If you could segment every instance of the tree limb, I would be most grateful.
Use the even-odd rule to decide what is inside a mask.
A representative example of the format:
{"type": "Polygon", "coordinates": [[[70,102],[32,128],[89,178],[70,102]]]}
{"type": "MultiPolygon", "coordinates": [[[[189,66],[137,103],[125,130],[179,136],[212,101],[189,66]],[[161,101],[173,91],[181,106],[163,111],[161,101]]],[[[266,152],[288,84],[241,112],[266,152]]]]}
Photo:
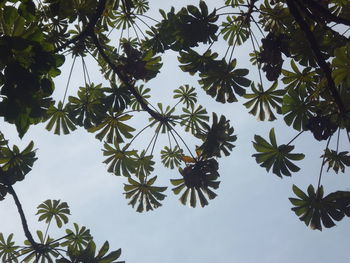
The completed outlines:
{"type": "Polygon", "coordinates": [[[8,191],[13,197],[19,213],[20,215],[21,220],[23,229],[26,237],[32,246],[35,251],[37,251],[39,250],[39,246],[38,245],[34,240],[32,235],[28,227],[28,226],[24,212],[21,204],[16,193],[11,185],[7,184],[8,191]]]}
{"type": "Polygon", "coordinates": [[[303,18],[299,12],[298,8],[294,2],[294,0],[286,0],[288,8],[289,8],[290,12],[295,19],[300,28],[304,33],[305,36],[309,43],[318,64],[324,73],[328,83],[328,87],[333,97],[335,102],[338,106],[340,112],[344,112],[345,108],[334,82],[334,81],[331,75],[331,70],[324,57],[320,50],[318,43],[308,25],[303,18]]]}
{"type": "Polygon", "coordinates": [[[329,20],[333,22],[350,26],[350,20],[337,16],[333,14],[326,8],[313,0],[303,0],[302,3],[306,5],[312,10],[317,10],[317,12],[329,20]]]}
{"type": "Polygon", "coordinates": [[[97,49],[102,57],[105,61],[111,68],[121,81],[125,84],[129,91],[133,94],[136,99],[140,104],[143,110],[147,111],[153,118],[159,121],[163,121],[163,116],[150,108],[143,98],[137,91],[130,82],[131,82],[126,74],[124,73],[122,68],[114,64],[104,50],[98,39],[96,35],[93,31],[92,32],[91,30],[90,35],[97,49]]]}

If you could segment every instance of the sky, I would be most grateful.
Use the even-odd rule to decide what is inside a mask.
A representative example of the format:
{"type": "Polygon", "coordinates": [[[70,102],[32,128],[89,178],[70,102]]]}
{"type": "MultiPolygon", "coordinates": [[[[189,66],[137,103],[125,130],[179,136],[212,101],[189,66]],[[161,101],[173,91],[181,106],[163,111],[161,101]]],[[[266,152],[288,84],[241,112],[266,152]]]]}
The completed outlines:
{"type": "MultiPolygon", "coordinates": [[[[217,262],[258,263],[331,262],[347,262],[350,239],[350,225],[347,218],[337,223],[336,227],[319,231],[310,230],[291,210],[292,206],[287,197],[293,197],[292,188],[293,183],[304,191],[310,183],[316,186],[321,162],[320,155],[327,142],[316,142],[310,133],[304,133],[295,142],[295,152],[306,153],[305,159],[296,163],[302,170],[289,178],[281,179],[259,166],[251,156],[254,152],[252,144],[255,133],[267,138],[269,130],[274,126],[278,144],[286,143],[298,133],[287,127],[282,120],[271,122],[258,122],[240,102],[233,104],[219,104],[201,90],[195,78],[179,70],[176,54],[168,51],[163,58],[163,67],[159,76],[145,85],[152,90],[151,104],[175,105],[176,101],[171,99],[173,90],[186,83],[194,86],[199,96],[199,103],[205,106],[209,112],[225,115],[230,121],[238,138],[230,156],[219,160],[221,185],[215,192],[219,195],[204,208],[192,208],[181,205],[177,197],[172,193],[169,179],[181,178],[178,171],[165,168],[160,162],[159,153],[167,138],[160,138],[154,153],[156,162],[154,174],[158,176],[157,185],[168,186],[163,206],[153,211],[140,214],[133,209],[123,195],[123,185],[127,179],[108,174],[102,153],[103,143],[95,139],[93,135],[80,128],[69,135],[58,136],[45,130],[45,124],[35,125],[20,141],[14,127],[1,121],[1,129],[11,144],[17,144],[22,149],[33,139],[38,157],[32,170],[22,182],[17,183],[14,187],[22,203],[32,234],[38,229],[44,231],[45,225],[37,221],[36,206],[47,199],[60,199],[69,203],[71,214],[69,223],[61,229],[51,227],[49,232],[51,236],[58,238],[64,235],[64,229],[73,227],[74,221],[89,228],[97,244],[101,245],[105,240],[109,241],[111,249],[123,248],[121,259],[129,263],[208,263],[217,262]]],[[[19,244],[24,240],[20,219],[12,198],[8,195],[0,204],[0,231],[6,236],[13,232],[19,244]]],[[[338,190],[350,190],[348,170],[345,174],[325,173],[321,179],[327,193],[338,190]]],[[[250,66],[248,54],[252,49],[248,44],[234,53],[238,61],[238,67],[248,67],[251,71],[249,77],[258,81],[256,68],[250,66]]],[[[68,59],[56,84],[55,99],[60,100],[63,96],[71,63],[68,59]]],[[[69,88],[69,94],[74,94],[79,86],[83,84],[81,66],[75,66],[69,88]]],[[[159,1],[151,1],[151,9],[169,9],[170,5],[179,6],[198,1],[159,1]]],[[[154,133],[150,129],[134,141],[135,148],[143,148],[154,133]]],[[[87,65],[93,83],[102,82],[98,69],[91,60],[87,65]]],[[[148,115],[140,113],[131,123],[140,129],[147,125],[148,115]]],[[[199,142],[182,132],[185,141],[193,147],[199,142]]],[[[340,150],[347,150],[348,144],[341,143],[340,150]]],[[[207,1],[212,6],[217,1],[207,1]]],[[[159,17],[156,11],[151,17],[159,17]]]]}

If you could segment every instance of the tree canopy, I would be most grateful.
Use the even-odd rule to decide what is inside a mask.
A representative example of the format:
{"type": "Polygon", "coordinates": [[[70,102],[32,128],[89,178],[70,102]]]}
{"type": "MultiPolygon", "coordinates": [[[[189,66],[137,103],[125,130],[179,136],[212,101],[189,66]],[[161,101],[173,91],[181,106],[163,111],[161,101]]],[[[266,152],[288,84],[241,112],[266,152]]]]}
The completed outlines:
{"type": "MultiPolygon", "coordinates": [[[[296,135],[286,143],[278,143],[274,127],[270,131],[267,139],[257,133],[251,141],[256,152],[252,156],[261,167],[281,178],[299,171],[298,161],[303,160],[306,154],[298,152],[293,143],[303,133],[311,133],[315,141],[325,141],[317,184],[299,187],[295,185],[291,186],[295,196],[289,199],[298,218],[313,229],[332,228],[337,221],[350,216],[350,192],[342,189],[326,194],[320,180],[326,169],[344,173],[350,163],[349,151],[342,151],[341,138],[350,143],[350,2],[346,0],[317,1],[313,0],[227,0],[216,3],[216,8],[210,9],[205,1],[198,1],[198,5],[187,5],[180,9],[160,10],[161,21],[148,16],[149,4],[148,0],[10,0],[0,2],[0,117],[6,122],[14,125],[21,139],[34,124],[45,123],[47,130],[58,135],[68,135],[81,126],[100,140],[107,172],[125,178],[124,191],[129,203],[137,212],[145,212],[159,208],[166,196],[163,192],[170,186],[183,205],[206,207],[217,195],[215,191],[220,185],[219,163],[221,157],[227,157],[235,147],[237,135],[227,116],[217,114],[199,103],[196,90],[201,89],[219,103],[242,103],[260,121],[284,120],[287,129],[295,130],[296,135]],[[198,88],[187,85],[173,87],[175,106],[168,106],[161,102],[151,105],[149,81],[156,78],[162,67],[162,56],[169,51],[176,52],[180,69],[198,80],[198,88]],[[71,73],[77,59],[81,59],[84,81],[75,93],[69,92],[70,73],[62,100],[54,98],[55,78],[61,74],[61,68],[71,56],[72,60],[71,73]],[[160,152],[161,161],[166,168],[178,170],[178,178],[171,179],[168,186],[158,186],[154,165],[155,146],[161,135],[168,139],[160,152]],[[235,48],[245,45],[250,48],[247,58],[258,75],[252,79],[249,69],[241,67],[234,54],[235,48]],[[108,85],[92,82],[85,59],[93,56],[108,85]],[[153,129],[154,135],[140,150],[132,144],[147,129],[153,129]],[[133,127],[129,120],[140,114],[146,115],[144,128],[133,127]],[[180,130],[199,141],[193,150],[185,141],[180,130]],[[218,43],[224,43],[226,48],[224,52],[216,49],[218,43]]],[[[0,259],[4,262],[98,262],[102,263],[115,262],[121,255],[120,249],[110,252],[107,240],[98,251],[87,227],[76,224],[60,238],[52,239],[47,232],[54,221],[59,229],[68,223],[70,211],[68,204],[59,200],[47,200],[38,206],[38,219],[47,225],[46,233],[38,231],[35,239],[29,230],[20,200],[13,187],[16,183],[26,179],[37,158],[33,141],[24,150],[11,144],[0,129],[0,200],[12,196],[19,213],[26,239],[23,246],[15,245],[12,234],[7,237],[0,233],[0,259]]]]}

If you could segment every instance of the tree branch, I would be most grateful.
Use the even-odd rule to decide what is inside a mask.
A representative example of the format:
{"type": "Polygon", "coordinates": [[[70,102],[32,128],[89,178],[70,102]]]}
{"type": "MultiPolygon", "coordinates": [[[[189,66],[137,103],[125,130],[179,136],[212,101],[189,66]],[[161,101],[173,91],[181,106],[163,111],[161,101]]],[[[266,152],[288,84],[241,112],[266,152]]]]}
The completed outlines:
{"type": "Polygon", "coordinates": [[[92,32],[91,30],[90,35],[97,49],[102,57],[105,61],[111,68],[121,81],[125,84],[129,91],[133,94],[136,99],[140,104],[143,110],[147,111],[153,118],[159,121],[163,121],[163,116],[160,114],[151,109],[140,94],[136,90],[131,83],[131,81],[121,67],[114,64],[104,50],[98,39],[96,35],[93,31],[92,32]]]}
{"type": "Polygon", "coordinates": [[[28,227],[28,226],[24,212],[21,204],[16,193],[11,185],[7,184],[8,191],[13,197],[19,213],[20,215],[21,220],[23,229],[26,237],[31,244],[33,248],[35,251],[39,250],[39,246],[38,245],[34,240],[32,235],[28,227]]]}
{"type": "Polygon", "coordinates": [[[56,53],[61,51],[67,47],[71,44],[72,44],[87,37],[89,34],[90,36],[90,32],[93,31],[96,24],[98,20],[101,16],[105,8],[106,2],[108,0],[100,0],[98,3],[95,14],[90,18],[88,23],[81,33],[74,37],[69,40],[62,45],[56,48],[54,51],[56,53]]]}
{"type": "Polygon", "coordinates": [[[350,20],[337,16],[333,14],[326,8],[313,0],[303,0],[302,3],[303,4],[307,5],[311,10],[317,10],[317,12],[325,18],[333,22],[350,26],[350,20]]]}
{"type": "Polygon", "coordinates": [[[298,8],[294,2],[294,0],[286,0],[287,4],[291,14],[295,19],[300,28],[304,33],[305,36],[309,43],[318,64],[324,73],[328,83],[328,87],[333,97],[335,102],[338,106],[340,112],[344,112],[345,108],[334,82],[334,81],[331,75],[331,70],[324,57],[320,50],[318,43],[308,25],[303,18],[299,12],[298,8]]]}

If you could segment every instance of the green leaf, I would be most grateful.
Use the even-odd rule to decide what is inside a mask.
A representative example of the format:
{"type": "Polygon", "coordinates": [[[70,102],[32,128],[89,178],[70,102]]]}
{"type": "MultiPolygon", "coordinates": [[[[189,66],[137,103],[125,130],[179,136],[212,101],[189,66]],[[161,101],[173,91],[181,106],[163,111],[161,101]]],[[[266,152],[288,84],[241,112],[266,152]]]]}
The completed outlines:
{"type": "Polygon", "coordinates": [[[293,192],[301,199],[293,198],[288,198],[294,206],[292,209],[296,214],[302,222],[314,229],[322,230],[322,225],[327,228],[335,226],[334,220],[339,222],[345,215],[350,217],[350,192],[343,191],[339,191],[335,192],[323,197],[323,188],[321,185],[317,190],[317,192],[315,192],[314,188],[311,184],[308,188],[307,194],[294,185],[293,186],[293,192]]]}
{"type": "Polygon", "coordinates": [[[260,136],[256,135],[254,136],[255,142],[253,142],[253,146],[258,153],[252,155],[260,166],[266,168],[267,172],[272,168],[273,173],[282,178],[282,176],[291,176],[291,172],[296,172],[301,169],[292,162],[293,161],[302,160],[305,156],[302,154],[291,153],[295,146],[287,145],[283,144],[278,146],[275,135],[274,129],[272,128],[269,135],[270,139],[270,143],[268,142],[260,136]]]}
{"type": "Polygon", "coordinates": [[[203,130],[205,131],[196,136],[203,140],[203,144],[197,149],[201,151],[201,156],[205,158],[217,157],[221,157],[222,152],[226,156],[230,155],[230,151],[235,147],[232,142],[236,141],[237,137],[238,136],[234,135],[233,136],[234,128],[230,126],[229,121],[222,115],[219,121],[217,115],[213,112],[213,122],[211,126],[207,125],[208,124],[203,124],[203,130]]]}
{"type": "Polygon", "coordinates": [[[49,131],[51,131],[55,125],[54,132],[55,134],[60,135],[62,130],[64,134],[68,134],[76,129],[75,125],[73,123],[70,119],[68,115],[67,107],[66,105],[63,109],[63,105],[60,101],[57,108],[53,105],[50,106],[47,111],[47,119],[48,123],[45,128],[49,131]]]}
{"type": "Polygon", "coordinates": [[[171,190],[177,195],[181,193],[184,190],[179,199],[182,204],[186,205],[188,202],[191,207],[196,207],[197,201],[197,195],[201,206],[203,207],[209,204],[207,199],[214,199],[217,195],[209,188],[217,189],[220,183],[219,181],[215,181],[219,178],[218,167],[218,162],[214,159],[209,159],[207,160],[198,161],[194,164],[188,165],[183,169],[179,169],[180,173],[183,178],[179,179],[170,179],[171,183],[176,187],[171,190]],[[188,195],[190,195],[190,199],[188,201],[188,195]]]}
{"type": "Polygon", "coordinates": [[[138,180],[139,181],[133,180],[130,176],[128,179],[129,184],[124,184],[125,195],[127,199],[131,199],[132,200],[128,203],[134,208],[138,202],[137,212],[142,212],[152,210],[157,208],[161,206],[160,201],[164,199],[166,195],[162,194],[168,187],[157,187],[153,185],[157,178],[157,176],[152,177],[147,182],[142,179],[138,180]]]}
{"type": "Polygon", "coordinates": [[[133,137],[131,133],[136,130],[134,128],[124,123],[126,121],[132,118],[132,115],[124,114],[122,112],[114,113],[109,112],[104,118],[101,123],[88,129],[89,132],[98,132],[95,137],[101,141],[105,139],[107,143],[113,143],[114,140],[119,143],[123,143],[124,141],[123,137],[129,139],[133,137]]]}
{"type": "Polygon", "coordinates": [[[247,107],[251,109],[249,113],[254,115],[258,117],[258,120],[264,121],[266,118],[269,122],[275,120],[276,118],[271,108],[276,109],[277,113],[281,113],[282,96],[284,95],[285,91],[283,90],[276,90],[277,86],[277,82],[274,82],[270,88],[265,91],[262,86],[258,83],[258,90],[255,86],[253,82],[251,86],[253,93],[249,94],[245,94],[243,97],[250,100],[243,104],[247,107]]]}
{"type": "Polygon", "coordinates": [[[236,65],[236,60],[234,59],[228,64],[223,60],[215,64],[215,69],[214,67],[207,71],[199,74],[200,78],[199,83],[206,92],[209,95],[216,98],[216,101],[224,103],[228,102],[231,103],[237,101],[235,93],[242,97],[245,93],[245,88],[243,87],[248,87],[250,85],[251,81],[245,77],[249,73],[248,69],[235,69],[236,65]]]}
{"type": "Polygon", "coordinates": [[[69,205],[65,202],[61,202],[60,200],[46,200],[41,204],[37,207],[37,211],[36,215],[40,215],[39,217],[39,221],[45,220],[45,223],[49,224],[53,218],[54,218],[58,227],[61,228],[63,224],[67,224],[68,223],[68,219],[67,215],[70,215],[69,205]]]}
{"type": "Polygon", "coordinates": [[[114,147],[106,143],[104,144],[103,155],[109,157],[103,163],[108,164],[108,172],[113,173],[118,176],[122,175],[128,177],[132,174],[136,172],[137,166],[137,161],[136,157],[138,152],[135,150],[126,151],[129,146],[127,143],[121,150],[117,141],[114,142],[114,147]]]}

